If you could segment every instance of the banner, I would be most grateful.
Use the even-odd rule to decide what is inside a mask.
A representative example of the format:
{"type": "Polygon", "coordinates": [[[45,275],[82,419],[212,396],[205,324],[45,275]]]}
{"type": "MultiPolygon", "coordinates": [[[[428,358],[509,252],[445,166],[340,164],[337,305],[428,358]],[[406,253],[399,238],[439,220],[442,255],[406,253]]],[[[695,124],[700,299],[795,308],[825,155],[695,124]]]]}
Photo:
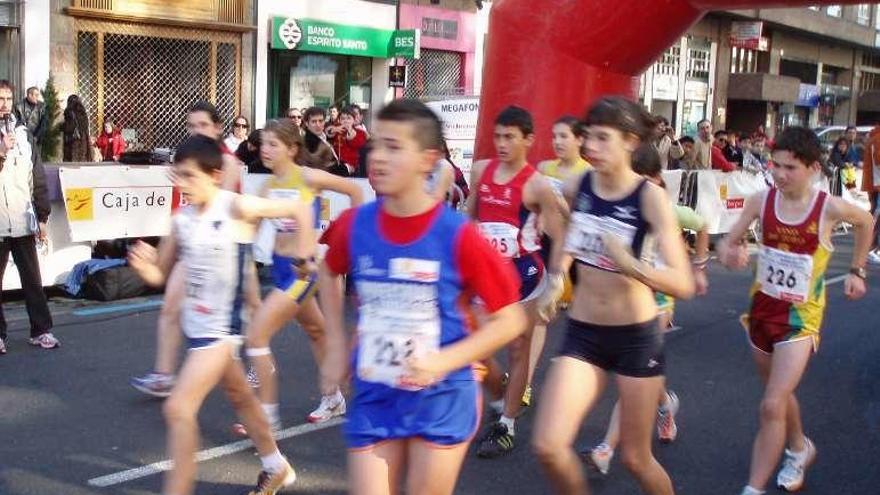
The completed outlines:
{"type": "Polygon", "coordinates": [[[477,123],[479,111],[479,97],[461,98],[449,100],[425,102],[427,106],[437,114],[443,122],[443,130],[451,156],[452,160],[462,171],[469,182],[473,162],[477,123]]]}
{"type": "Polygon", "coordinates": [[[366,27],[337,24],[313,19],[300,19],[277,16],[272,18],[272,33],[271,48],[276,49],[285,49],[379,58],[390,58],[399,57],[415,59],[420,57],[420,29],[398,30],[389,30],[366,27]]]}
{"type": "Polygon", "coordinates": [[[70,230],[70,237],[73,242],[135,237],[164,236],[170,232],[172,211],[180,201],[173,191],[172,184],[167,174],[168,166],[134,166],[112,165],[107,166],[65,167],[59,168],[59,178],[70,230]]]}

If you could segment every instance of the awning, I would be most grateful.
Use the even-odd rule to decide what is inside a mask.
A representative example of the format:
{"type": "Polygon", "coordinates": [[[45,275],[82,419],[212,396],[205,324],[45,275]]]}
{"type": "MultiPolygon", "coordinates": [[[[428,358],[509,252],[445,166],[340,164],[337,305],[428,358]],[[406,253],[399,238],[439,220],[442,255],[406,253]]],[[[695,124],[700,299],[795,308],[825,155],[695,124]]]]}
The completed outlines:
{"type": "Polygon", "coordinates": [[[738,73],[730,75],[728,90],[728,99],[789,103],[798,103],[801,81],[794,77],[760,73],[738,73]]]}

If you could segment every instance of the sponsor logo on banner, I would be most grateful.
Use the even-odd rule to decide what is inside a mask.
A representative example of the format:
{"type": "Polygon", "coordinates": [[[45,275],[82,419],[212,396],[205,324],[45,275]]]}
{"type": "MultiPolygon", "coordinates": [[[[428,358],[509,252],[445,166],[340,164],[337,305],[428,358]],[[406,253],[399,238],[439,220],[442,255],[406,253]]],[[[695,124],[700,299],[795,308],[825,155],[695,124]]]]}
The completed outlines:
{"type": "Polygon", "coordinates": [[[66,200],[66,207],[68,215],[68,220],[72,222],[81,221],[89,221],[93,220],[93,189],[89,188],[73,188],[65,190],[65,195],[66,200]]]}
{"type": "Polygon", "coordinates": [[[731,198],[726,200],[726,209],[742,209],[744,206],[745,198],[731,198]]]}
{"type": "Polygon", "coordinates": [[[439,281],[439,274],[440,264],[438,261],[408,258],[394,258],[390,260],[390,271],[389,276],[393,279],[427,283],[439,281]]]}

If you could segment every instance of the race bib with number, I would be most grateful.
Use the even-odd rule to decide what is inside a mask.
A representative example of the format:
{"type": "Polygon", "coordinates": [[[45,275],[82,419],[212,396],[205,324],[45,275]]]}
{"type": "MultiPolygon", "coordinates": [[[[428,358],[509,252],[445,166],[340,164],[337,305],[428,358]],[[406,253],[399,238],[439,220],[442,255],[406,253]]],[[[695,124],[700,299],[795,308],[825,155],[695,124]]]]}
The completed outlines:
{"type": "Polygon", "coordinates": [[[813,264],[813,257],[809,255],[793,253],[763,246],[760,251],[758,261],[757,276],[762,292],[771,297],[793,303],[802,303],[807,301],[812,284],[813,264]]]}
{"type": "Polygon", "coordinates": [[[515,257],[519,254],[519,244],[518,242],[520,230],[515,226],[501,222],[483,222],[478,225],[482,234],[502,256],[510,258],[515,257]]]}
{"type": "Polygon", "coordinates": [[[608,255],[602,239],[603,234],[608,233],[618,237],[624,245],[631,246],[637,231],[636,227],[610,217],[599,217],[591,214],[580,212],[573,212],[569,229],[565,243],[565,250],[579,260],[587,264],[609,271],[619,271],[617,265],[608,255]]]}
{"type": "Polygon", "coordinates": [[[406,361],[412,357],[419,357],[438,351],[440,346],[441,324],[435,285],[403,285],[408,288],[403,291],[395,290],[385,283],[373,284],[358,284],[359,295],[366,292],[360,311],[358,327],[358,358],[357,373],[359,378],[368,382],[380,383],[403,390],[418,390],[402,383],[406,361]],[[384,294],[370,294],[374,290],[383,291],[384,294]],[[412,297],[400,297],[408,292],[412,297]]]}
{"type": "MultiPolygon", "coordinates": [[[[268,194],[268,199],[285,200],[300,200],[300,191],[296,189],[269,189],[268,194]]],[[[271,224],[280,232],[293,232],[297,230],[297,223],[295,220],[283,218],[276,218],[274,219],[270,219],[271,224]]]]}

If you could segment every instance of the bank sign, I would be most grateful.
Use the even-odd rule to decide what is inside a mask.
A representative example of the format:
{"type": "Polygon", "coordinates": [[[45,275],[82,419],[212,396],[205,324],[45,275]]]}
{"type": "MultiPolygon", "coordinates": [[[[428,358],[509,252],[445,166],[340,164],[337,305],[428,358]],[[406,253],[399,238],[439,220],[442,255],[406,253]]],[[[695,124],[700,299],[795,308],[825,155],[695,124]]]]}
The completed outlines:
{"type": "Polygon", "coordinates": [[[298,19],[277,16],[272,18],[272,37],[271,48],[279,49],[307,51],[380,58],[419,58],[420,46],[420,30],[389,30],[337,24],[310,19],[298,19]]]}

